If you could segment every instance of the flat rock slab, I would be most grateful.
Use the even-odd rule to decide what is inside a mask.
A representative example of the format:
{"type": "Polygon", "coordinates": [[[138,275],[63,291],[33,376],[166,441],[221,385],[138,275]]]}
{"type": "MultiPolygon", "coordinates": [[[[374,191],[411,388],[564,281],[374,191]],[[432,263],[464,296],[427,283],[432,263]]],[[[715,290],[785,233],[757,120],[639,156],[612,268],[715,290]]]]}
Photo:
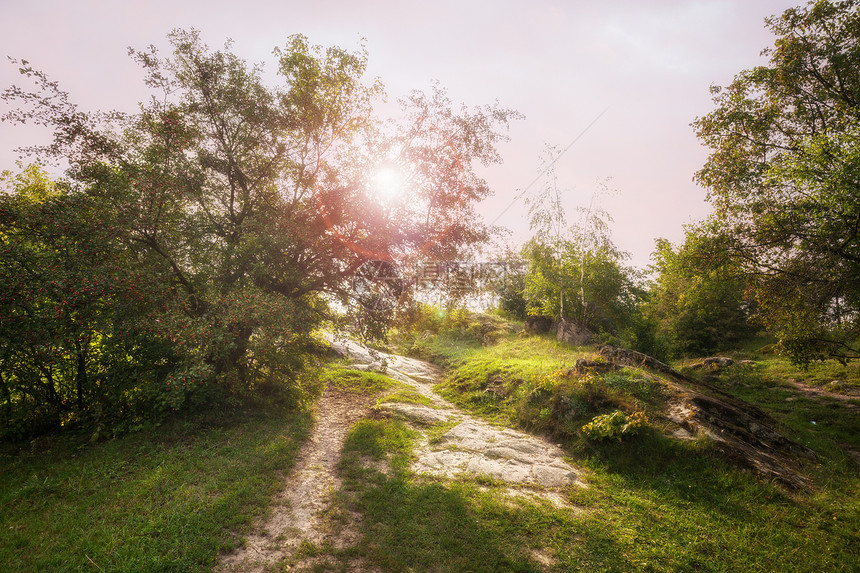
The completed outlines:
{"type": "Polygon", "coordinates": [[[397,417],[401,418],[409,422],[422,425],[432,425],[447,422],[454,414],[451,410],[442,410],[426,406],[400,402],[388,402],[379,405],[377,409],[387,411],[397,417]]]}
{"type": "Polygon", "coordinates": [[[499,429],[474,419],[467,419],[448,431],[433,446],[425,445],[420,448],[414,467],[415,471],[450,477],[460,474],[488,476],[496,480],[514,484],[533,485],[551,488],[582,484],[577,471],[564,461],[561,449],[538,438],[508,429],[499,429]]]}
{"type": "Polygon", "coordinates": [[[417,447],[413,468],[416,472],[448,477],[462,475],[487,476],[497,481],[546,488],[566,487],[571,485],[584,486],[579,471],[566,462],[562,450],[540,438],[506,428],[498,428],[464,413],[434,393],[430,387],[441,379],[441,369],[424,361],[370,350],[351,340],[331,339],[332,347],[340,354],[354,360],[357,368],[381,372],[412,387],[421,394],[431,399],[435,407],[404,403],[384,403],[379,407],[415,426],[434,425],[458,419],[463,420],[432,443],[424,439],[417,447]]]}

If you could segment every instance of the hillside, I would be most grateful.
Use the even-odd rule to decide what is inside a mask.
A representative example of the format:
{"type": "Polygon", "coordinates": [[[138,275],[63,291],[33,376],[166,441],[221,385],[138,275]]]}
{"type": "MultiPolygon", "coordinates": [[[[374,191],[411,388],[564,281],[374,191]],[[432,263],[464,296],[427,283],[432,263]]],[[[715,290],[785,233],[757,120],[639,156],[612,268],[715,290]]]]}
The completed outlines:
{"type": "Polygon", "coordinates": [[[489,320],[482,324],[400,339],[413,353],[432,358],[436,365],[340,342],[341,359],[322,365],[311,377],[326,389],[310,410],[316,419],[311,426],[303,409],[272,409],[153,428],[94,445],[56,439],[33,442],[26,451],[4,454],[7,470],[0,479],[1,527],[11,533],[0,540],[0,562],[5,570],[228,571],[853,571],[860,557],[856,543],[860,529],[860,440],[857,366],[822,364],[805,373],[770,355],[664,365],[618,349],[569,346],[489,320]]]}

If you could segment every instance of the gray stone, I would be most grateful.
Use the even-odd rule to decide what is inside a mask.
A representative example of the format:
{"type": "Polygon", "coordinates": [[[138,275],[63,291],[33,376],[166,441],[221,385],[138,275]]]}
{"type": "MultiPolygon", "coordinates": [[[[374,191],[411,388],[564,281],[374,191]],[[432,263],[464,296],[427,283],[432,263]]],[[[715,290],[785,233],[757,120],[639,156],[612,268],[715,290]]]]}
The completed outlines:
{"type": "Polygon", "coordinates": [[[396,416],[419,424],[428,425],[432,425],[447,421],[451,415],[451,411],[440,410],[425,406],[410,403],[394,402],[388,402],[378,405],[379,410],[387,410],[396,416]]]}
{"type": "Polygon", "coordinates": [[[573,321],[563,319],[559,321],[557,328],[557,339],[575,346],[580,346],[588,343],[593,338],[594,333],[588,329],[580,325],[573,321]]]}

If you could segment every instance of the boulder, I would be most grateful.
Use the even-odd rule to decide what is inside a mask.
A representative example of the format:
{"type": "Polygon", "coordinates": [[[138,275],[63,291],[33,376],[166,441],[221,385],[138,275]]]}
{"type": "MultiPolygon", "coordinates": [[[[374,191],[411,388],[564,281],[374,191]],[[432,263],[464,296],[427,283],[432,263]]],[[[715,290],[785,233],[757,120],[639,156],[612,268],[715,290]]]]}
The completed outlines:
{"type": "Polygon", "coordinates": [[[592,331],[572,321],[561,319],[558,324],[557,329],[557,339],[575,346],[580,346],[588,343],[594,335],[592,331]]]}
{"type": "Polygon", "coordinates": [[[525,329],[528,333],[535,334],[543,334],[549,332],[552,327],[553,321],[552,317],[540,316],[530,316],[532,315],[526,317],[525,324],[525,329]]]}
{"type": "Polygon", "coordinates": [[[728,357],[722,357],[716,356],[706,358],[701,361],[691,365],[689,369],[696,370],[704,370],[713,373],[717,373],[723,369],[734,364],[734,360],[728,357]]]}

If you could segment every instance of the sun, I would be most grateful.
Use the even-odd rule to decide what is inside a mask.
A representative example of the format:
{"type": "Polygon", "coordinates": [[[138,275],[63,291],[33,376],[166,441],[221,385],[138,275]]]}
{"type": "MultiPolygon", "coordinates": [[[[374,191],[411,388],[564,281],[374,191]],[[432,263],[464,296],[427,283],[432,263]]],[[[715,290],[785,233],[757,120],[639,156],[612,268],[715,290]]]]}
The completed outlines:
{"type": "Polygon", "coordinates": [[[390,163],[386,163],[379,166],[374,170],[370,180],[372,193],[382,201],[389,202],[398,198],[405,193],[406,187],[406,176],[402,169],[396,165],[390,163]]]}

